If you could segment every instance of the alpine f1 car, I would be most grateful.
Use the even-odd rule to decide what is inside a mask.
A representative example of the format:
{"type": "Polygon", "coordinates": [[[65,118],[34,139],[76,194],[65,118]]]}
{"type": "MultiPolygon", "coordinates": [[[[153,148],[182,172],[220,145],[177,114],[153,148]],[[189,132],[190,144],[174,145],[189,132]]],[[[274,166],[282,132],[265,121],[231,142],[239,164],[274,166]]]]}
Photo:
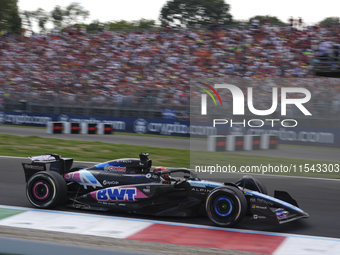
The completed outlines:
{"type": "Polygon", "coordinates": [[[52,208],[62,204],[75,208],[105,211],[109,210],[159,216],[173,216],[188,217],[197,215],[201,213],[205,214],[217,225],[229,227],[239,223],[248,212],[254,220],[281,223],[285,223],[310,216],[299,208],[297,202],[285,191],[275,191],[274,197],[267,195],[266,187],[259,181],[247,175],[235,183],[223,183],[201,180],[191,171],[185,168],[173,169],[167,169],[160,167],[152,168],[152,162],[148,157],[148,153],[139,154],[139,158],[128,158],[118,159],[102,163],[89,167],[72,167],[73,159],[54,154],[49,154],[30,157],[31,163],[22,163],[24,169],[26,181],[26,194],[29,201],[33,206],[40,208],[52,208]]]}

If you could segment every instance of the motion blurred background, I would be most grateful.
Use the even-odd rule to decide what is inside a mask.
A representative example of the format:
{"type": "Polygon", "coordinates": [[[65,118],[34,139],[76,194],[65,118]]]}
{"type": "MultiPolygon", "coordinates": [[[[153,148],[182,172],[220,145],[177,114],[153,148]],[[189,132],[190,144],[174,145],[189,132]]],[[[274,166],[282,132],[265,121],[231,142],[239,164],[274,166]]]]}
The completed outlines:
{"type": "MultiPolygon", "coordinates": [[[[218,0],[205,3],[198,1],[166,1],[158,14],[159,20],[141,19],[136,21],[124,20],[115,21],[115,16],[110,17],[111,21],[94,20],[86,22],[91,16],[91,10],[87,10],[81,3],[69,3],[65,1],[65,6],[56,5],[48,11],[39,6],[34,10],[23,10],[19,6],[27,6],[25,1],[1,0],[0,23],[0,109],[4,112],[14,112],[73,115],[162,119],[189,120],[190,79],[200,79],[203,83],[213,78],[222,81],[238,78],[242,82],[257,88],[261,96],[257,103],[259,107],[271,99],[270,94],[272,86],[282,86],[279,82],[280,78],[292,78],[284,85],[304,87],[311,91],[312,99],[309,106],[313,116],[302,120],[303,126],[316,127],[338,127],[340,115],[340,87],[337,79],[325,78],[316,78],[315,74],[329,74],[335,76],[339,73],[339,17],[328,17],[325,12],[323,19],[313,24],[304,22],[303,17],[293,17],[286,13],[286,21],[275,16],[250,14],[247,20],[239,20],[233,17],[233,6],[218,0]]],[[[231,103],[230,95],[224,95],[223,100],[227,106],[231,103]]],[[[112,7],[119,9],[119,4],[112,4],[112,7]]],[[[289,115],[296,117],[293,109],[289,115]]],[[[145,15],[150,15],[146,9],[145,15]]]]}
{"type": "MultiPolygon", "coordinates": [[[[313,115],[306,116],[296,107],[288,107],[286,119],[296,119],[298,126],[290,129],[281,127],[278,122],[272,127],[263,127],[261,132],[277,131],[280,147],[276,150],[262,150],[255,152],[219,153],[226,162],[235,166],[271,164],[276,165],[299,165],[323,163],[333,167],[339,161],[340,135],[340,21],[338,15],[340,4],[330,0],[314,5],[307,1],[288,0],[281,3],[268,0],[251,1],[221,0],[155,0],[95,1],[83,0],[76,2],[66,0],[54,1],[0,0],[0,124],[22,126],[45,127],[49,121],[66,121],[94,123],[107,122],[113,124],[114,136],[49,135],[42,129],[17,129],[12,126],[1,126],[0,154],[4,156],[28,156],[50,152],[73,158],[77,161],[103,161],[115,158],[134,157],[146,149],[156,164],[172,167],[190,167],[196,163],[203,164],[206,158],[216,161],[206,150],[207,136],[218,134],[215,129],[207,128],[206,119],[200,119],[200,88],[225,83],[237,85],[246,95],[248,86],[254,88],[254,108],[267,110],[272,105],[272,87],[295,87],[309,89],[312,98],[304,105],[313,115]],[[60,138],[71,141],[53,140],[47,138],[60,138]],[[193,114],[195,123],[191,122],[193,114]]],[[[338,179],[338,171],[330,172],[300,172],[295,175],[323,178],[289,179],[284,177],[259,175],[268,185],[268,191],[283,187],[293,194],[311,216],[308,222],[282,228],[257,225],[248,221],[240,225],[241,229],[339,237],[336,201],[338,183],[328,178],[338,179]]],[[[17,159],[2,157],[0,187],[2,193],[0,204],[12,206],[30,206],[25,196],[23,179],[18,179],[17,159]]],[[[256,118],[248,110],[241,118],[232,116],[232,95],[227,91],[218,91],[221,98],[221,105],[216,105],[208,96],[208,105],[211,116],[222,111],[225,119],[239,121],[256,118]]],[[[206,172],[204,177],[219,181],[233,181],[239,178],[238,174],[211,175],[206,172]]],[[[254,131],[240,126],[225,129],[225,134],[244,135],[254,131]]],[[[267,118],[282,119],[279,108],[267,118]]],[[[208,221],[190,219],[191,223],[209,225],[208,221]]]]}

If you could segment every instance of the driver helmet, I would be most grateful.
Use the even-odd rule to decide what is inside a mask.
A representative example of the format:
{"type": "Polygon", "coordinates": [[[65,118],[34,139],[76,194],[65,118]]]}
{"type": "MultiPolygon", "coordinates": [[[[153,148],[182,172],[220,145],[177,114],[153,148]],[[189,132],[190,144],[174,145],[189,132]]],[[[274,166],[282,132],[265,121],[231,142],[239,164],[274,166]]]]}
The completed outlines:
{"type": "Polygon", "coordinates": [[[164,180],[169,181],[170,179],[169,173],[167,172],[167,168],[160,166],[159,167],[155,167],[153,171],[155,173],[157,173],[161,172],[161,176],[164,180]],[[163,173],[164,172],[166,173],[163,173]]]}

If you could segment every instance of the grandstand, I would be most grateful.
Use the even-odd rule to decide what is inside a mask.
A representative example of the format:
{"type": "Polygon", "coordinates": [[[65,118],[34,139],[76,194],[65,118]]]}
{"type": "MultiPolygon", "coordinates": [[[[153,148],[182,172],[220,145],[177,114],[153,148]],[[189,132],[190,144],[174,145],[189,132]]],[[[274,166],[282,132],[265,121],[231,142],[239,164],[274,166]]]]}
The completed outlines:
{"type": "MultiPolygon", "coordinates": [[[[318,45],[325,40],[339,41],[339,27],[310,27],[304,30],[296,30],[284,25],[265,25],[255,28],[250,26],[234,27],[220,27],[216,29],[170,29],[126,31],[106,31],[93,34],[75,33],[55,33],[47,36],[35,35],[30,37],[16,36],[0,36],[0,96],[3,101],[2,110],[9,111],[20,110],[34,112],[98,116],[160,118],[162,109],[176,109],[178,119],[186,119],[189,113],[190,79],[196,78],[228,80],[235,78],[254,82],[265,90],[269,81],[292,78],[291,86],[306,86],[313,94],[314,101],[311,106],[318,110],[314,117],[318,118],[339,119],[340,86],[338,81],[330,80],[315,80],[315,73],[324,73],[329,70],[318,54],[318,45]]],[[[340,66],[331,62],[332,69],[340,66]]],[[[228,95],[223,100],[228,101],[228,95]]]]}

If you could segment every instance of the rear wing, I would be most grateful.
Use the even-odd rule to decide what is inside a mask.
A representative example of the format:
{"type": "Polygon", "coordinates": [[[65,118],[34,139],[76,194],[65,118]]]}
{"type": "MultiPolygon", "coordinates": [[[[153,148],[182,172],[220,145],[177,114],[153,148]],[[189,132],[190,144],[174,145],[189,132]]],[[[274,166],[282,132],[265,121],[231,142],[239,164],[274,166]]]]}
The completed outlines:
{"type": "Polygon", "coordinates": [[[66,173],[71,169],[73,163],[73,159],[71,158],[63,158],[59,155],[55,154],[46,154],[44,155],[32,156],[28,158],[31,159],[31,163],[22,163],[23,168],[25,173],[25,177],[26,183],[30,177],[36,173],[40,171],[53,171],[58,173],[63,176],[66,173]]]}

